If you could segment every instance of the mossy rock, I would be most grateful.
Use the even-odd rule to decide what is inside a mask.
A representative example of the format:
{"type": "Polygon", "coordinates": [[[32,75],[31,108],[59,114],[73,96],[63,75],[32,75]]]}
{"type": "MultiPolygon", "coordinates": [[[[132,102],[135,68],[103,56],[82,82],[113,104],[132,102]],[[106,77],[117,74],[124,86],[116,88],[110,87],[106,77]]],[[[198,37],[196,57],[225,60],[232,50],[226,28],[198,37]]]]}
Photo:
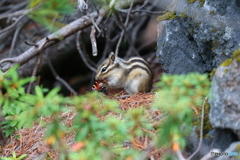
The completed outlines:
{"type": "Polygon", "coordinates": [[[238,62],[240,61],[240,49],[238,49],[234,51],[231,58],[227,59],[223,62],[222,62],[220,66],[221,66],[225,67],[230,65],[233,61],[234,60],[238,62]]]}
{"type": "Polygon", "coordinates": [[[233,58],[230,58],[226,60],[223,62],[222,62],[220,66],[221,66],[225,67],[230,65],[233,61],[233,58]]]}
{"type": "Polygon", "coordinates": [[[232,56],[236,61],[240,61],[240,49],[236,49],[238,50],[235,50],[232,56]]]}
{"type": "Polygon", "coordinates": [[[206,0],[187,0],[188,3],[190,3],[188,4],[193,3],[198,1],[201,7],[204,5],[205,1],[206,0]]]}
{"type": "Polygon", "coordinates": [[[157,20],[160,21],[166,20],[170,20],[176,18],[176,12],[168,12],[160,16],[158,16],[157,20]]]}

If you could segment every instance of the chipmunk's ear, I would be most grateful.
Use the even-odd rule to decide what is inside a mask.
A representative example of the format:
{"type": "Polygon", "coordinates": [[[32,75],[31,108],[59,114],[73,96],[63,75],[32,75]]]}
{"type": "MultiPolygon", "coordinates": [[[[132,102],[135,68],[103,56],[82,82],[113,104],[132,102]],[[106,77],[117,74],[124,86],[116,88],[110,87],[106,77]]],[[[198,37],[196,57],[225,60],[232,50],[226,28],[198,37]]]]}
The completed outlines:
{"type": "Polygon", "coordinates": [[[110,53],[108,58],[112,61],[115,61],[115,57],[114,52],[112,52],[110,53]]]}

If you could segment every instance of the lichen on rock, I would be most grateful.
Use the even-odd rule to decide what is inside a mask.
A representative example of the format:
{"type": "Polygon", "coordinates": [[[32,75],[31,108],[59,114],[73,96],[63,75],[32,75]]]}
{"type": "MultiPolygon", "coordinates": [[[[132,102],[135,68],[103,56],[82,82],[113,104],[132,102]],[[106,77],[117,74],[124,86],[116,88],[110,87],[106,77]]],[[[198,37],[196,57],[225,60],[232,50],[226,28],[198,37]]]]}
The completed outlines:
{"type": "Polygon", "coordinates": [[[234,1],[220,0],[205,0],[203,4],[198,1],[183,1],[175,2],[174,7],[170,8],[171,12],[176,14],[174,19],[164,19],[159,24],[159,28],[163,28],[159,34],[157,56],[160,57],[159,60],[162,65],[165,72],[172,74],[179,74],[191,72],[201,72],[199,73],[209,72],[221,64],[222,62],[231,57],[233,51],[240,47],[239,39],[240,35],[240,31],[238,23],[240,24],[240,8],[234,1]]]}

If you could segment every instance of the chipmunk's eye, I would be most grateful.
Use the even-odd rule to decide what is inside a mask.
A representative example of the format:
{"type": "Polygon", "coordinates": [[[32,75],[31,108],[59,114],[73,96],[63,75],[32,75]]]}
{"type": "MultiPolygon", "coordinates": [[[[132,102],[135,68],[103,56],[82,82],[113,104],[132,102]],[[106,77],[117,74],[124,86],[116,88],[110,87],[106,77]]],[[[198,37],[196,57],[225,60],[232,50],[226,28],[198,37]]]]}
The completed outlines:
{"type": "Polygon", "coordinates": [[[106,71],[107,67],[103,67],[101,71],[103,72],[106,71]]]}

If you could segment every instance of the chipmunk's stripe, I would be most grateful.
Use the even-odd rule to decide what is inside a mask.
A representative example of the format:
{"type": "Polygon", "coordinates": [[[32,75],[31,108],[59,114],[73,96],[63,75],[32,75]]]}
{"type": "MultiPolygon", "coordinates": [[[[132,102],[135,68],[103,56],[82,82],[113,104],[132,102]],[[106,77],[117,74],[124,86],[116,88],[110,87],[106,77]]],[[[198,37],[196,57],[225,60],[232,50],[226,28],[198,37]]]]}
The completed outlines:
{"type": "Polygon", "coordinates": [[[131,63],[135,62],[139,62],[144,64],[148,67],[150,68],[148,63],[144,60],[141,58],[133,58],[129,60],[128,64],[131,63]]]}
{"type": "Polygon", "coordinates": [[[129,73],[135,68],[141,68],[141,69],[146,71],[149,75],[150,76],[152,77],[152,72],[150,68],[150,67],[146,61],[141,58],[135,57],[133,58],[132,58],[127,61],[121,60],[123,59],[118,59],[122,64],[128,68],[127,71],[128,69],[127,73],[129,73]]]}
{"type": "Polygon", "coordinates": [[[127,68],[127,73],[125,74],[130,74],[132,70],[133,71],[135,69],[139,68],[147,72],[148,74],[148,75],[152,76],[152,75],[151,71],[147,68],[143,66],[136,64],[134,65],[132,65],[128,70],[127,68]]]}
{"type": "Polygon", "coordinates": [[[149,65],[145,60],[141,59],[130,59],[130,63],[134,63],[133,64],[137,63],[141,63],[146,64],[144,65],[148,68],[149,72],[147,73],[151,73],[148,75],[152,75],[152,73],[149,65]]]}

